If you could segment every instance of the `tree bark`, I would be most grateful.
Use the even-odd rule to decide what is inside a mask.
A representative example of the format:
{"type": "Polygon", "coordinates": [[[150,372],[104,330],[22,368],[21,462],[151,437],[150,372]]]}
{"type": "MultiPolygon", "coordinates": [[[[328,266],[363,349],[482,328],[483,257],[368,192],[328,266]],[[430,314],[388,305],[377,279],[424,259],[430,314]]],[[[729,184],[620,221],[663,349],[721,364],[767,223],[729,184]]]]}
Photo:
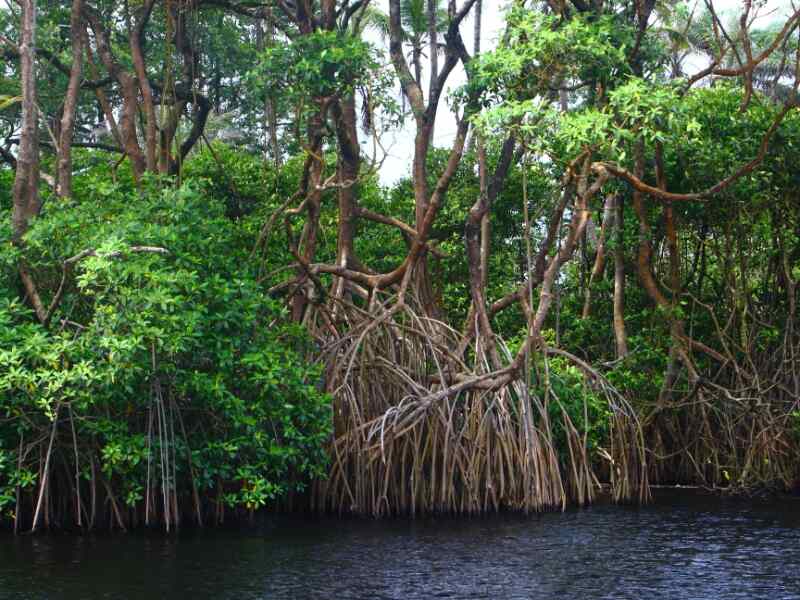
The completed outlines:
{"type": "Polygon", "coordinates": [[[488,276],[489,230],[488,217],[493,197],[489,196],[488,169],[485,147],[482,140],[478,140],[479,154],[480,188],[479,197],[469,212],[465,228],[465,239],[469,276],[470,291],[472,299],[472,309],[469,314],[474,316],[476,323],[466,323],[469,330],[475,330],[483,352],[489,360],[493,369],[500,369],[501,360],[498,352],[486,307],[486,295],[488,276]]]}
{"type": "Polygon", "coordinates": [[[199,59],[188,32],[187,15],[187,9],[176,6],[173,10],[173,19],[176,24],[175,41],[176,50],[181,53],[183,62],[182,66],[184,86],[173,90],[173,100],[177,106],[172,109],[173,120],[169,134],[163,136],[162,151],[169,159],[168,173],[175,175],[179,173],[181,166],[189,153],[203,135],[208,117],[212,109],[212,104],[208,97],[196,90],[196,80],[199,69],[199,59]],[[178,149],[176,159],[172,159],[171,149],[178,123],[185,108],[190,103],[192,107],[192,127],[178,149]]]}
{"type": "Polygon", "coordinates": [[[586,288],[584,302],[581,319],[585,319],[589,318],[591,311],[591,303],[592,287],[597,279],[601,277],[605,269],[606,259],[606,240],[608,233],[613,227],[613,223],[615,216],[615,198],[613,194],[606,197],[604,205],[603,218],[600,234],[598,238],[595,259],[586,288]]]}
{"type": "Polygon", "coordinates": [[[625,278],[624,245],[624,202],[622,196],[615,196],[615,205],[616,217],[615,221],[614,274],[613,321],[617,359],[628,355],[628,347],[626,330],[624,318],[625,278]]]}
{"type": "Polygon", "coordinates": [[[145,0],[136,17],[134,26],[129,35],[129,42],[132,60],[141,93],[146,125],[145,130],[145,147],[146,169],[151,172],[156,172],[157,166],[158,129],[152,88],[147,74],[143,48],[144,31],[151,15],[156,0],[145,0]]]}
{"type": "MultiPolygon", "coordinates": [[[[333,105],[332,110],[335,122],[337,141],[339,148],[339,160],[337,168],[339,210],[337,264],[346,268],[352,268],[354,259],[354,230],[357,213],[356,198],[356,189],[360,168],[360,149],[358,139],[357,116],[354,96],[348,96],[333,105]]],[[[347,283],[344,278],[337,278],[334,285],[334,298],[341,299],[344,295],[347,283]]]]}
{"type": "MultiPolygon", "coordinates": [[[[22,119],[19,148],[13,192],[12,229],[12,244],[22,247],[24,235],[28,229],[31,219],[38,215],[41,209],[41,202],[38,191],[39,167],[38,110],[36,99],[35,35],[36,23],[36,0],[21,0],[21,19],[19,51],[22,100],[22,119]]],[[[46,310],[36,288],[35,284],[23,260],[19,264],[19,275],[26,293],[40,321],[46,320],[46,310]]]]}
{"type": "MultiPolygon", "coordinates": [[[[315,255],[319,226],[320,207],[322,194],[321,186],[324,167],[324,163],[321,156],[324,133],[324,121],[328,108],[324,101],[318,113],[311,118],[308,125],[308,149],[309,157],[306,164],[306,169],[301,186],[305,196],[300,207],[307,213],[300,241],[297,245],[296,250],[297,258],[307,264],[311,263],[315,255]]],[[[304,286],[299,284],[297,289],[291,300],[292,317],[295,322],[302,322],[310,298],[304,286]]],[[[307,283],[307,274],[302,265],[298,269],[298,283],[303,284],[307,283]]]]}
{"type": "MultiPolygon", "coordinates": [[[[413,76],[403,52],[403,35],[400,0],[389,0],[389,11],[390,57],[401,84],[404,95],[408,100],[414,116],[416,128],[412,176],[415,199],[415,229],[422,235],[429,236],[432,223],[426,223],[433,204],[434,215],[442,198],[436,196],[438,192],[429,193],[427,161],[429,155],[438,105],[446,82],[453,69],[459,61],[469,61],[459,30],[460,23],[474,5],[475,0],[467,0],[457,14],[451,2],[450,21],[445,38],[445,59],[437,77],[431,77],[428,100],[426,104],[418,77],[413,76]]],[[[429,272],[426,253],[417,254],[408,266],[414,270],[414,287],[423,311],[430,316],[437,316],[439,311],[429,272]]],[[[453,167],[449,164],[436,186],[440,189],[446,189],[457,167],[457,163],[453,167]]],[[[463,151],[458,133],[453,147],[459,160],[463,151]]],[[[416,246],[424,250],[428,238],[416,246]]],[[[463,128],[465,134],[469,127],[465,124],[463,128]]],[[[460,122],[459,130],[463,129],[460,122]]]]}
{"type": "MultiPolygon", "coordinates": [[[[428,0],[427,5],[427,11],[429,51],[430,56],[429,61],[430,65],[429,84],[429,97],[435,93],[434,87],[439,75],[438,23],[438,8],[439,0],[428,0]]],[[[431,128],[431,135],[433,138],[435,127],[435,123],[431,128]]]]}
{"type": "Polygon", "coordinates": [[[22,119],[19,148],[13,192],[12,235],[12,242],[17,245],[21,245],[23,236],[27,230],[31,219],[40,213],[41,205],[38,191],[39,169],[38,113],[36,95],[35,41],[36,15],[36,0],[21,0],[22,11],[19,48],[22,98],[21,105],[22,119]]]}
{"type": "MultiPolygon", "coordinates": [[[[273,96],[269,95],[265,100],[264,105],[264,123],[266,139],[266,144],[272,156],[276,169],[281,167],[282,160],[278,137],[277,109],[275,100],[273,96]]],[[[258,24],[259,50],[273,46],[275,42],[275,29],[274,18],[271,7],[269,7],[265,18],[266,26],[266,32],[258,24]]]]}
{"type": "MultiPolygon", "coordinates": [[[[652,253],[651,232],[645,209],[643,193],[635,189],[633,193],[634,207],[638,217],[640,234],[637,264],[639,276],[643,286],[653,301],[665,312],[669,325],[671,341],[668,364],[665,374],[665,379],[659,397],[659,405],[663,407],[672,395],[672,387],[678,376],[678,361],[682,362],[686,369],[691,382],[697,381],[698,375],[690,354],[691,341],[686,337],[683,321],[675,313],[673,303],[662,293],[652,272],[652,253]]],[[[644,151],[642,142],[638,142],[636,150],[636,175],[641,179],[644,175],[644,151]]],[[[658,189],[666,189],[662,168],[657,167],[657,180],[658,189]]]]}
{"type": "Polygon", "coordinates": [[[431,72],[430,73],[430,84],[432,85],[438,76],[439,72],[438,65],[438,29],[437,16],[438,0],[428,0],[427,5],[427,13],[430,61],[431,72]]]}
{"type": "MultiPolygon", "coordinates": [[[[120,147],[124,147],[122,135],[121,136],[113,110],[106,94],[102,87],[95,87],[94,91],[100,110],[99,119],[105,118],[108,127],[115,141],[120,147]]],[[[96,66],[94,62],[94,58],[89,39],[88,29],[85,22],[82,31],[83,43],[86,51],[87,65],[89,71],[94,80],[99,77],[96,66]]]]}
{"type": "Polygon", "coordinates": [[[59,197],[64,198],[70,197],[72,193],[72,168],[71,149],[75,118],[82,74],[83,52],[82,43],[84,39],[81,18],[81,10],[82,0],[73,0],[70,21],[70,27],[72,46],[72,63],[60,127],[56,180],[57,182],[56,191],[59,197]]]}
{"type": "Polygon", "coordinates": [[[134,178],[138,181],[144,173],[147,167],[147,163],[139,145],[136,121],[138,110],[138,89],[135,78],[129,73],[123,70],[112,54],[108,33],[99,15],[87,5],[83,4],[84,14],[89,22],[94,33],[97,46],[97,52],[107,71],[119,84],[123,104],[119,120],[119,130],[125,152],[131,162],[134,178]]]}

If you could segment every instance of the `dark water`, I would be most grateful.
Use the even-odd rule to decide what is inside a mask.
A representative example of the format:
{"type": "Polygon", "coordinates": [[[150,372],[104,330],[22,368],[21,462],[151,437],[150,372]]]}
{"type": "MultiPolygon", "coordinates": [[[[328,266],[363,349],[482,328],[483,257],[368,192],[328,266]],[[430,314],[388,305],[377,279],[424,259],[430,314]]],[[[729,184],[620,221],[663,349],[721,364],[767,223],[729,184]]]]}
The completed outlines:
{"type": "Polygon", "coordinates": [[[516,516],[464,519],[393,520],[387,521],[275,518],[248,532],[209,531],[168,538],[151,534],[143,535],[0,537],[0,599],[158,598],[225,599],[413,599],[458,598],[515,599],[541,598],[586,599],[800,599],[800,499],[741,502],[663,491],[654,505],[643,508],[604,506],[527,518],[516,516]]]}

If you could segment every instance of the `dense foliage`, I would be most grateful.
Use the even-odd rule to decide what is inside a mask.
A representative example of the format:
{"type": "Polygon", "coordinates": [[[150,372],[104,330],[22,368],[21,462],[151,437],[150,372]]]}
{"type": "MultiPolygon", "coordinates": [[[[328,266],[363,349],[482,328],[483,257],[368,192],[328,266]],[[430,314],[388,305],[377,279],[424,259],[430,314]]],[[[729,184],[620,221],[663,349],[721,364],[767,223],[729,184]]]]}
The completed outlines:
{"type": "MultiPolygon", "coordinates": [[[[165,512],[166,521],[190,492],[233,507],[255,509],[291,491],[302,490],[310,478],[322,475],[326,460],[322,448],[330,432],[330,400],[320,389],[321,370],[309,358],[313,349],[302,329],[287,322],[281,303],[265,297],[250,256],[250,239],[224,214],[225,205],[189,181],[176,190],[149,182],[141,195],[128,186],[113,183],[97,168],[75,181],[75,199],[52,202],[27,235],[24,259],[45,295],[53,298],[62,284],[65,291],[49,328],[33,322],[13,286],[3,286],[0,310],[0,402],[6,419],[2,425],[3,491],[0,497],[5,512],[14,508],[16,485],[27,491],[38,477],[24,462],[15,470],[14,440],[23,443],[48,430],[58,414],[70,424],[58,432],[58,444],[77,459],[75,477],[112,488],[116,511],[138,506],[152,480],[160,480],[167,493],[182,497],[152,506],[153,515],[165,512]],[[61,269],[59,265],[87,250],[92,254],[61,269]],[[139,251],[149,247],[163,252],[139,251]]],[[[2,258],[4,283],[13,284],[18,251],[6,244],[2,258]]]]}
{"type": "Polygon", "coordinates": [[[673,1],[509,1],[495,46],[481,48],[481,1],[387,0],[339,1],[236,3],[220,0],[181,4],[148,0],[122,7],[104,0],[46,4],[35,17],[35,0],[23,0],[0,17],[0,212],[0,509],[3,521],[22,527],[203,523],[283,503],[376,515],[545,509],[592,501],[602,479],[617,500],[647,501],[650,481],[692,483],[733,491],[794,488],[800,479],[800,332],[796,324],[800,264],[799,10],[769,12],[762,3],[744,2],[736,15],[673,1]],[[407,170],[389,175],[391,134],[411,140],[407,170]],[[474,19],[474,40],[463,39],[467,19],[474,19]]]}

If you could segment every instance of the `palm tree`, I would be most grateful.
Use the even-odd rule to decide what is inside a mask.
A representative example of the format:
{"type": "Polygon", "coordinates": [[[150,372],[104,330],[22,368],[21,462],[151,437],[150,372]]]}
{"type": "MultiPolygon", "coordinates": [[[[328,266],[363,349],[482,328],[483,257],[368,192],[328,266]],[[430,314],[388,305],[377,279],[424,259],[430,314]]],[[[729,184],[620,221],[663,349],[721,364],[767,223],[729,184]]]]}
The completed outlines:
{"type": "MultiPolygon", "coordinates": [[[[794,88],[790,84],[795,72],[795,64],[794,55],[796,51],[796,45],[792,43],[791,36],[787,35],[779,47],[754,69],[753,76],[753,83],[774,101],[787,101],[794,88]]],[[[751,38],[752,54],[757,57],[770,46],[780,33],[780,27],[776,24],[763,29],[752,31],[751,38]]]]}
{"type": "MultiPolygon", "coordinates": [[[[680,7],[676,10],[659,12],[660,22],[658,30],[670,49],[671,77],[683,77],[683,62],[693,54],[705,55],[712,61],[719,53],[713,34],[712,21],[715,17],[706,8],[697,14],[689,13],[685,7],[680,7]]],[[[785,100],[792,89],[786,82],[792,77],[795,67],[792,55],[796,49],[792,46],[791,36],[787,35],[779,46],[764,60],[755,67],[752,74],[752,84],[774,100],[785,100]]],[[[723,32],[724,42],[733,46],[726,54],[722,67],[732,69],[739,67],[737,56],[746,61],[742,38],[749,40],[752,55],[757,56],[767,49],[780,34],[782,25],[774,23],[764,28],[742,31],[740,19],[735,15],[721,15],[725,23],[720,22],[719,27],[723,32]]]]}
{"type": "MultiPolygon", "coordinates": [[[[425,56],[425,47],[431,45],[438,46],[437,41],[438,35],[446,31],[448,24],[448,18],[444,0],[401,0],[401,11],[402,41],[410,46],[409,57],[413,66],[415,79],[421,86],[422,72],[422,60],[425,56]]],[[[363,26],[372,28],[380,34],[383,39],[389,38],[389,18],[387,14],[379,9],[372,7],[365,14],[362,20],[363,26]]],[[[431,52],[432,71],[436,71],[437,58],[435,53],[431,52]]]]}
{"type": "Polygon", "coordinates": [[[662,39],[668,49],[670,73],[670,78],[678,78],[684,75],[683,69],[685,61],[693,55],[704,55],[713,59],[715,53],[712,22],[712,15],[707,9],[699,10],[696,4],[691,10],[684,4],[675,4],[671,2],[658,2],[655,7],[655,11],[658,16],[658,21],[655,27],[655,31],[662,39]]]}

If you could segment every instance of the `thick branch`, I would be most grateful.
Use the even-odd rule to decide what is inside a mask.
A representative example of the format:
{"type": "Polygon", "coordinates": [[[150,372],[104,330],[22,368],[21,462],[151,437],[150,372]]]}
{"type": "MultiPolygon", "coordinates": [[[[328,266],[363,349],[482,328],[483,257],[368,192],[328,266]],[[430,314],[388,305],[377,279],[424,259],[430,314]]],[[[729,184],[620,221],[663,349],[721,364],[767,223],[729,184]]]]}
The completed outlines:
{"type": "Polygon", "coordinates": [[[597,173],[607,172],[628,182],[635,190],[663,201],[699,201],[706,200],[725,189],[742,177],[752,172],[765,158],[768,152],[770,141],[785,117],[797,104],[793,101],[786,103],[766,133],[761,143],[757,155],[726,178],[703,191],[691,193],[678,193],[670,192],[648,184],[631,172],[617,165],[607,162],[597,162],[592,165],[592,169],[597,173]]]}

